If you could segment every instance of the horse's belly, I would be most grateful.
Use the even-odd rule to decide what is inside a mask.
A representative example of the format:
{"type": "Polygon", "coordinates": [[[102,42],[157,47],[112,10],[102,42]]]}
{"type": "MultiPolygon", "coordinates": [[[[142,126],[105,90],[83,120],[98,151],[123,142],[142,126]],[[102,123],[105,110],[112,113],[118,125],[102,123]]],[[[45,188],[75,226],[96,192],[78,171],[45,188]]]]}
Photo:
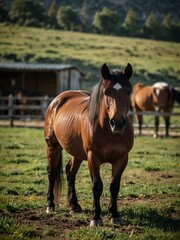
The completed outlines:
{"type": "Polygon", "coordinates": [[[142,97],[140,94],[136,96],[136,103],[139,109],[143,111],[147,110],[152,111],[154,110],[154,106],[152,101],[151,99],[147,97],[146,99],[146,97],[142,98],[142,97]]]}
{"type": "Polygon", "coordinates": [[[86,160],[87,158],[87,156],[82,146],[83,146],[82,141],[80,138],[76,138],[70,139],[63,138],[59,139],[59,141],[64,150],[70,154],[71,155],[78,159],[86,160]]]}
{"type": "Polygon", "coordinates": [[[69,119],[63,119],[63,121],[58,121],[58,122],[54,128],[55,130],[55,134],[58,141],[64,150],[68,152],[71,155],[79,159],[86,160],[87,157],[85,151],[83,147],[83,140],[81,134],[81,129],[77,129],[80,127],[76,126],[76,128],[73,123],[71,125],[68,120],[69,119]]]}

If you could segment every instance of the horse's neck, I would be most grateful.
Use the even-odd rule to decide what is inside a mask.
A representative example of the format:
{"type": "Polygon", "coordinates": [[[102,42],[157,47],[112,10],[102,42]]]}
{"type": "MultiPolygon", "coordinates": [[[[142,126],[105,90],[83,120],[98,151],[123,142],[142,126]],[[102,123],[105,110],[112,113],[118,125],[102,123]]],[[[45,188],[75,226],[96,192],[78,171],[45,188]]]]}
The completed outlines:
{"type": "Polygon", "coordinates": [[[106,108],[105,104],[105,100],[103,99],[102,98],[101,107],[100,105],[99,119],[99,123],[101,127],[102,128],[106,127],[108,122],[109,122],[106,108]]]}

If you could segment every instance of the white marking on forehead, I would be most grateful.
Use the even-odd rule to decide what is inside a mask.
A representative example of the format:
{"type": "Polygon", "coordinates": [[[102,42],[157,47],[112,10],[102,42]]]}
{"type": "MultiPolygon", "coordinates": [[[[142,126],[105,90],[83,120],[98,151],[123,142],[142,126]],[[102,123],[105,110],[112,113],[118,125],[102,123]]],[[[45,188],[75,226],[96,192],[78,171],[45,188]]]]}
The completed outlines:
{"type": "Polygon", "coordinates": [[[117,90],[117,91],[121,89],[123,87],[118,83],[117,83],[112,87],[117,90]]]}
{"type": "Polygon", "coordinates": [[[158,87],[157,89],[155,89],[156,94],[158,97],[160,93],[160,89],[158,87]]]}

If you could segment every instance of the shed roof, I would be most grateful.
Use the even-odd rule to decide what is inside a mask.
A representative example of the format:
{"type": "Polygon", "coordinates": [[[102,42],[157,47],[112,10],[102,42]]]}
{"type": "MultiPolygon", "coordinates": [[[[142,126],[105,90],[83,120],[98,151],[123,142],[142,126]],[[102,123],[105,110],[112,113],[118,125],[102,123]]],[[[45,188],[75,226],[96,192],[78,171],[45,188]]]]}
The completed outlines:
{"type": "Polygon", "coordinates": [[[69,69],[75,69],[80,72],[81,75],[84,75],[78,68],[69,64],[55,64],[37,63],[7,63],[3,62],[5,63],[0,63],[0,70],[17,71],[59,71],[69,69]]]}

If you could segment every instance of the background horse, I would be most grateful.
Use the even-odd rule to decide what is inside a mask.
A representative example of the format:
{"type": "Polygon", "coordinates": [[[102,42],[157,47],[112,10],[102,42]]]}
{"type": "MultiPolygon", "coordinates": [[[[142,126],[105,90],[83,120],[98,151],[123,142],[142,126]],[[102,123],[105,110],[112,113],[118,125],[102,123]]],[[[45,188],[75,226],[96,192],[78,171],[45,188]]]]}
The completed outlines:
{"type": "Polygon", "coordinates": [[[117,198],[120,186],[120,182],[121,176],[128,162],[128,154],[133,145],[133,127],[127,115],[130,105],[130,95],[132,87],[129,81],[132,74],[132,68],[129,63],[123,72],[116,70],[111,73],[105,63],[101,69],[102,81],[101,79],[90,93],[83,91],[67,91],[60,94],[52,101],[47,110],[45,119],[44,130],[45,139],[47,144],[48,172],[49,185],[47,197],[47,212],[52,211],[59,202],[59,190],[61,186],[62,180],[61,174],[62,170],[62,150],[65,149],[71,156],[70,160],[66,166],[66,171],[68,187],[68,194],[67,203],[71,210],[75,212],[81,212],[81,208],[77,199],[75,187],[75,180],[77,172],[83,160],[87,160],[92,181],[93,203],[92,219],[90,223],[91,227],[102,225],[100,199],[103,189],[103,183],[100,176],[100,166],[104,163],[108,163],[112,164],[112,180],[110,186],[111,199],[109,206],[109,216],[112,223],[121,224],[121,219],[117,209],[117,198]]]}
{"type": "MultiPolygon", "coordinates": [[[[169,136],[170,117],[170,113],[172,110],[174,103],[175,100],[180,102],[180,97],[178,92],[174,88],[170,88],[168,84],[163,82],[158,82],[151,86],[149,86],[139,83],[138,83],[133,87],[133,91],[131,97],[131,103],[133,110],[136,114],[136,119],[139,125],[139,135],[141,135],[142,125],[143,121],[143,117],[142,114],[138,114],[138,112],[145,111],[155,111],[159,113],[161,112],[164,113],[168,113],[164,115],[163,116],[165,123],[165,130],[166,128],[165,136],[169,136]]],[[[158,137],[159,118],[159,114],[158,114],[156,115],[155,116],[155,128],[154,137],[158,137]]]]}
{"type": "MultiPolygon", "coordinates": [[[[26,106],[34,105],[35,106],[40,106],[40,100],[34,99],[33,98],[33,97],[37,97],[42,95],[38,92],[34,92],[27,89],[19,88],[16,93],[17,101],[17,105],[21,105],[25,107],[26,106]],[[31,98],[32,96],[32,100],[31,98]]],[[[36,115],[40,114],[40,110],[34,109],[36,110],[32,109],[27,109],[25,110],[21,110],[21,115],[36,115]]]]}

